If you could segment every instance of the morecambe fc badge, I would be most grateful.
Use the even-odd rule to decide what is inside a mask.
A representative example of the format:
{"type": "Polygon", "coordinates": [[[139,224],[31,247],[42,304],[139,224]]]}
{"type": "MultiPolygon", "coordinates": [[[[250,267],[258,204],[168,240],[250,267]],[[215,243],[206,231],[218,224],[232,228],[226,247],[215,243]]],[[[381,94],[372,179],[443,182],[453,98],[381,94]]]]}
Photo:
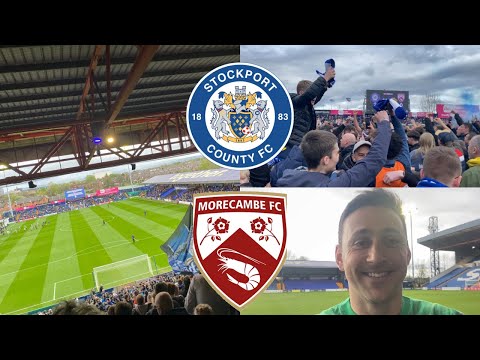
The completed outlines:
{"type": "Polygon", "coordinates": [[[187,124],[191,139],[201,153],[213,162],[223,167],[238,170],[255,168],[268,162],[278,154],[286,144],[290,136],[293,125],[293,108],[290,96],[283,84],[271,73],[264,69],[255,65],[242,63],[235,63],[225,65],[215,69],[203,77],[192,92],[187,107],[187,124]]]}
{"type": "Polygon", "coordinates": [[[215,195],[211,194],[194,196],[194,223],[193,232],[194,258],[199,269],[213,288],[228,302],[239,311],[270,285],[281,268],[285,260],[286,252],[286,194],[265,194],[255,193],[247,194],[243,191],[215,195]]]}

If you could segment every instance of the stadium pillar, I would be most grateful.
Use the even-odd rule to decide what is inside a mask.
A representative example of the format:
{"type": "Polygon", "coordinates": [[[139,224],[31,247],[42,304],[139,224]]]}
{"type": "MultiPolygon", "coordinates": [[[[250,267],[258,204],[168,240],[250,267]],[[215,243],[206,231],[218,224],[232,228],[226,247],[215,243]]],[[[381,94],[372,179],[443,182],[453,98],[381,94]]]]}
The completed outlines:
{"type": "Polygon", "coordinates": [[[413,235],[412,216],[412,212],[411,208],[409,212],[410,220],[410,231],[411,243],[412,267],[412,278],[414,285],[415,283],[415,275],[414,270],[415,272],[414,265],[414,261],[413,242],[413,235]]]}

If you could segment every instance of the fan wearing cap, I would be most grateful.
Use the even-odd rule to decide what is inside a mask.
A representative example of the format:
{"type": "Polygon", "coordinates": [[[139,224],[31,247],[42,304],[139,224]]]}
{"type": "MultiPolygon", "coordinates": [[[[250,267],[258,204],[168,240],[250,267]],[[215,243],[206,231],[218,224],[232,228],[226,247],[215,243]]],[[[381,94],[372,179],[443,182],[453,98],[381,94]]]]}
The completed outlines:
{"type": "Polygon", "coordinates": [[[351,153],[347,156],[339,167],[339,169],[344,170],[348,170],[352,168],[358,161],[363,160],[367,156],[370,149],[372,145],[369,141],[362,140],[355,143],[355,144],[351,153]]]}

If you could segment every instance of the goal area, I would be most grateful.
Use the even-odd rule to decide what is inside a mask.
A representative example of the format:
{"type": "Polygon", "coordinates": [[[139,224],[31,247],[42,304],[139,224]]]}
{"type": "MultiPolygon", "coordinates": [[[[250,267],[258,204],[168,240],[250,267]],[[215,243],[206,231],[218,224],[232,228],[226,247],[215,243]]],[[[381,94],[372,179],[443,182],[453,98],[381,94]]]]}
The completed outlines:
{"type": "Polygon", "coordinates": [[[154,276],[154,274],[149,256],[145,254],[109,264],[93,268],[92,272],[97,292],[100,287],[109,288],[117,286],[129,282],[154,276]]]}

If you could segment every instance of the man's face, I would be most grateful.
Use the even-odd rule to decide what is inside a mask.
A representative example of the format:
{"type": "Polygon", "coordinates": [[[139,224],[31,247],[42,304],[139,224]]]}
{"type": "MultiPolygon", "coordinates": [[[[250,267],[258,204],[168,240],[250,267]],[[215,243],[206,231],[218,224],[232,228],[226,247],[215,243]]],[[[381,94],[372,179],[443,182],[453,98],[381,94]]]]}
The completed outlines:
{"type": "Polygon", "coordinates": [[[367,156],[370,149],[370,146],[368,145],[361,145],[352,155],[352,160],[353,158],[354,162],[357,162],[364,159],[367,156]]]}
{"type": "Polygon", "coordinates": [[[336,254],[336,260],[340,270],[345,272],[346,277],[349,282],[349,290],[351,299],[357,303],[379,304],[388,303],[402,296],[402,287],[411,255],[403,225],[397,214],[392,210],[380,207],[362,207],[348,216],[343,225],[343,236],[341,245],[337,245],[336,254]]]}
{"type": "Polygon", "coordinates": [[[468,149],[469,158],[472,159],[476,158],[476,157],[480,156],[480,150],[478,147],[474,146],[473,147],[474,143],[470,142],[468,145],[468,149]]]}
{"type": "Polygon", "coordinates": [[[407,140],[409,145],[413,145],[419,142],[418,141],[418,140],[412,137],[408,137],[408,139],[407,140]]]}
{"type": "Polygon", "coordinates": [[[325,170],[329,172],[336,170],[336,166],[339,160],[340,151],[337,143],[335,146],[332,152],[332,156],[330,157],[326,156],[324,161],[328,161],[328,163],[325,162],[325,170]]]}
{"type": "Polygon", "coordinates": [[[457,135],[464,135],[468,134],[469,130],[469,129],[462,124],[462,125],[457,128],[457,135]]]}

